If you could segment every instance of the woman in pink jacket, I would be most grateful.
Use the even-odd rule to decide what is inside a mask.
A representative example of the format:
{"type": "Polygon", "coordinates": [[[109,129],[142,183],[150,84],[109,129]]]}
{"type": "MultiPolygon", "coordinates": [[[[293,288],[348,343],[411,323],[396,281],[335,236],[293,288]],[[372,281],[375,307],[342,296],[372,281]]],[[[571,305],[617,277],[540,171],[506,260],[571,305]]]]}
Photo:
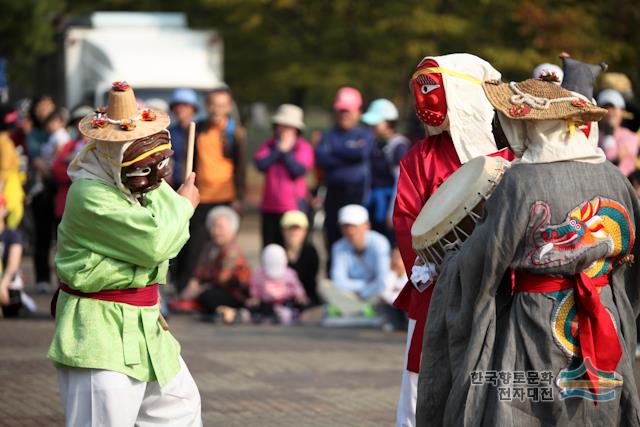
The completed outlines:
{"type": "Polygon", "coordinates": [[[289,104],[283,104],[278,109],[272,120],[274,127],[274,136],[263,143],[256,153],[255,162],[257,169],[265,174],[265,182],[261,207],[262,219],[262,234],[263,246],[273,243],[283,245],[283,240],[280,227],[280,219],[285,212],[292,210],[308,211],[307,206],[308,194],[306,180],[306,174],[314,165],[314,155],[312,147],[301,135],[305,127],[303,120],[303,110],[299,107],[289,104]]]}

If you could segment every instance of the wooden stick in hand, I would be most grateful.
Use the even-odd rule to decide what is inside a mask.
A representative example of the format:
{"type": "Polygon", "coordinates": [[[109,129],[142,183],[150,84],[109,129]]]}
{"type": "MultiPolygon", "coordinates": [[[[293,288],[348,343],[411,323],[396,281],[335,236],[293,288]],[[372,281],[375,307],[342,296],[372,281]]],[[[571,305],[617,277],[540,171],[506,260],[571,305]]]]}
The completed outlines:
{"type": "Polygon", "coordinates": [[[184,174],[184,181],[186,181],[192,172],[193,170],[194,151],[195,137],[195,122],[191,121],[189,126],[187,146],[187,153],[184,174]]]}

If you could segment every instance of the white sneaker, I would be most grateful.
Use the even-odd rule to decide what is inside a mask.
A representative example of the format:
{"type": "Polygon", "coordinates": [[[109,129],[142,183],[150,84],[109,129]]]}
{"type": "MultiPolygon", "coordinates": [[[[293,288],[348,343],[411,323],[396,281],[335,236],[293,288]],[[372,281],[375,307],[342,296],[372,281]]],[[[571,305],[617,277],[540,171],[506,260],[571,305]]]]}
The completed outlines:
{"type": "Polygon", "coordinates": [[[25,292],[21,292],[21,299],[22,303],[27,310],[32,313],[38,312],[37,311],[37,306],[34,300],[28,295],[25,292]]]}

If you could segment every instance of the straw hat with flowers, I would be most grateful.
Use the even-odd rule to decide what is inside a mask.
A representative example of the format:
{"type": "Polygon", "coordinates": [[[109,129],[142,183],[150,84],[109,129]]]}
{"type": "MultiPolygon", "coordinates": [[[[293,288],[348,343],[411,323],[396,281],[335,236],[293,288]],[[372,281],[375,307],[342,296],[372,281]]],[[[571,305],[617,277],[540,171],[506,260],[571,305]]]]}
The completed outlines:
{"type": "Polygon", "coordinates": [[[579,122],[587,122],[599,120],[606,115],[607,110],[598,107],[585,99],[553,83],[534,79],[530,79],[518,83],[514,82],[506,83],[495,81],[487,81],[483,85],[487,98],[494,107],[508,117],[515,120],[565,120],[579,122]]]}
{"type": "Polygon", "coordinates": [[[164,112],[150,108],[139,110],[133,90],[125,81],[114,82],[110,91],[107,106],[99,109],[83,118],[78,125],[80,132],[85,136],[94,140],[120,142],[136,140],[156,133],[168,127],[170,120],[168,115],[164,112]]]}

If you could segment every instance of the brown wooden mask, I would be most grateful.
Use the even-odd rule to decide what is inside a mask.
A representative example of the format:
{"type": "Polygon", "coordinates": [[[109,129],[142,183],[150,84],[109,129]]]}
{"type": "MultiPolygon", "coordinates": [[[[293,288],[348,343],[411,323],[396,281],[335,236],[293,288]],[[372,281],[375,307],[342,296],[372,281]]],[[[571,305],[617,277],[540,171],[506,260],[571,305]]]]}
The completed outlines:
{"type": "Polygon", "coordinates": [[[155,134],[135,140],[124,152],[121,167],[121,178],[124,186],[134,194],[146,193],[159,187],[163,179],[172,174],[172,168],[169,159],[174,153],[171,149],[170,138],[168,132],[164,130],[155,134]]]}

